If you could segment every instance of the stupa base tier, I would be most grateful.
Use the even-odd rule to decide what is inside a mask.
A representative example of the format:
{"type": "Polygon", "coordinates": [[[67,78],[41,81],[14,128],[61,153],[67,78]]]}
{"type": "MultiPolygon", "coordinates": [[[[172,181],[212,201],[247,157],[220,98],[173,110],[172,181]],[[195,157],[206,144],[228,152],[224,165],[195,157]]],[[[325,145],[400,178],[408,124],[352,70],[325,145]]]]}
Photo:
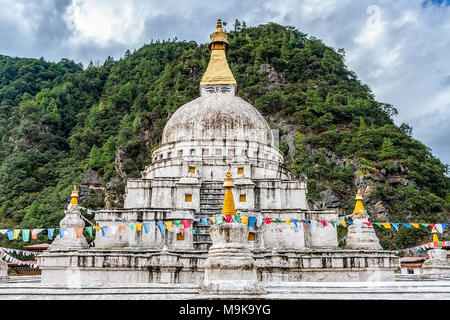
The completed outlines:
{"type": "MultiPolygon", "coordinates": [[[[116,250],[82,249],[83,250],[45,252],[37,257],[42,274],[42,283],[52,283],[57,284],[78,283],[82,285],[117,283],[127,284],[134,283],[180,283],[202,284],[205,279],[205,266],[208,255],[207,251],[182,250],[176,251],[132,250],[116,250]]],[[[257,280],[267,282],[318,281],[394,281],[394,271],[400,267],[398,258],[391,251],[375,250],[348,250],[297,250],[272,252],[268,250],[252,250],[257,280]]]]}

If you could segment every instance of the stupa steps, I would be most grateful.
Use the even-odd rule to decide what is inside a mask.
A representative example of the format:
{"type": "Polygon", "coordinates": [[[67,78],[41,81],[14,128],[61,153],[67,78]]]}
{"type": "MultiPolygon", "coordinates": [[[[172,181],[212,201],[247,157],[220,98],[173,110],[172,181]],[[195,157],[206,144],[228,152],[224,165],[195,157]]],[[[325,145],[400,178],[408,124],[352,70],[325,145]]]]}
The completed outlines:
{"type": "MultiPolygon", "coordinates": [[[[222,209],[225,190],[223,187],[223,182],[209,181],[204,181],[200,189],[200,212],[196,214],[196,218],[211,217],[222,213],[222,209]]],[[[212,245],[212,241],[209,232],[210,225],[205,225],[200,221],[198,222],[194,222],[194,228],[197,229],[197,234],[194,234],[194,238],[193,241],[195,249],[202,250],[207,250],[212,245]]]]}

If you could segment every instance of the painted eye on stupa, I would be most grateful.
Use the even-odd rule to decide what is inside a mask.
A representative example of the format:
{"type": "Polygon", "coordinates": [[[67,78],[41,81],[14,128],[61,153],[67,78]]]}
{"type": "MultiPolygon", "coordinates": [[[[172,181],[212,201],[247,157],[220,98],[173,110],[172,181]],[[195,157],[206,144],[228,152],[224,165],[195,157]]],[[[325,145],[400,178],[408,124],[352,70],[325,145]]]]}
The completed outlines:
{"type": "Polygon", "coordinates": [[[221,87],[219,92],[222,94],[226,94],[230,92],[231,92],[231,87],[228,87],[224,86],[226,87],[221,87]]]}
{"type": "Polygon", "coordinates": [[[216,91],[215,87],[209,86],[207,87],[205,87],[206,92],[210,94],[215,94],[216,92],[216,91]]]}

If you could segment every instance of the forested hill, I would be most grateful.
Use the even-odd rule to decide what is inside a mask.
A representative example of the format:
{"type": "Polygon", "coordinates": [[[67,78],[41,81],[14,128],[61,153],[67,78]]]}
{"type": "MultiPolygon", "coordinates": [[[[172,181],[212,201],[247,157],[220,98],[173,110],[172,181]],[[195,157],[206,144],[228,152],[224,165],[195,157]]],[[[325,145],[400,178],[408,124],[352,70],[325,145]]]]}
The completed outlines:
{"type": "MultiPolygon", "coordinates": [[[[207,44],[175,41],[150,42],[131,54],[128,50],[119,62],[109,58],[101,66],[91,64],[85,69],[80,65],[66,59],[54,64],[38,59],[0,57],[0,228],[42,228],[58,226],[74,184],[79,185],[83,179],[82,206],[90,208],[121,206],[126,177],[140,177],[140,171],[151,162],[151,151],[159,142],[164,125],[172,113],[183,104],[198,97],[200,80],[210,59],[207,44]]],[[[230,46],[228,61],[238,84],[238,95],[255,106],[265,116],[272,128],[280,129],[280,148],[291,171],[307,180],[311,208],[339,207],[342,215],[351,213],[358,187],[364,192],[365,205],[372,221],[419,222],[446,222],[450,209],[450,179],[446,177],[447,167],[431,154],[430,149],[412,137],[412,130],[406,123],[398,127],[392,122],[397,112],[393,106],[376,101],[369,87],[359,81],[355,73],[346,69],[344,51],[328,47],[321,41],[292,28],[272,23],[251,28],[237,20],[228,35],[230,46]]],[[[389,249],[411,246],[430,239],[429,230],[401,228],[398,232],[376,229],[383,247],[389,249]]],[[[6,237],[1,237],[0,245],[6,246],[6,237]]],[[[47,241],[44,236],[32,241],[40,242],[47,241]]],[[[7,246],[19,244],[16,240],[7,246]]],[[[340,237],[346,232],[340,229],[340,237]]]]}

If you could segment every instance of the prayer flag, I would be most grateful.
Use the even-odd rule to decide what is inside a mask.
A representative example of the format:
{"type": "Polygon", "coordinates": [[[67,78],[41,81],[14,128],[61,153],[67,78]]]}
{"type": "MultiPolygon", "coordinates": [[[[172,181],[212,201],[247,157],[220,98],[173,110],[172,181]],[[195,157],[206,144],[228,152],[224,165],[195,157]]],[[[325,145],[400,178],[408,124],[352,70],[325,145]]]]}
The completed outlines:
{"type": "Polygon", "coordinates": [[[280,219],[279,218],[275,218],[275,223],[279,223],[280,221],[280,219]]]}
{"type": "Polygon", "coordinates": [[[83,228],[84,227],[78,227],[76,228],[75,229],[76,233],[76,237],[77,239],[81,239],[82,238],[83,228]]]}
{"type": "Polygon", "coordinates": [[[401,223],[399,224],[407,227],[410,228],[411,226],[411,224],[409,223],[401,223]]]}
{"type": "Polygon", "coordinates": [[[240,221],[241,223],[241,219],[240,215],[234,215],[236,216],[232,216],[234,217],[234,221],[239,223],[240,221]]]}
{"type": "Polygon", "coordinates": [[[164,223],[162,221],[158,221],[157,223],[156,221],[156,224],[160,232],[160,233],[164,233],[164,223]]]}
{"type": "Polygon", "coordinates": [[[119,229],[118,227],[119,231],[125,230],[125,226],[126,225],[123,224],[119,225],[119,229]]]}
{"type": "Polygon", "coordinates": [[[130,229],[131,230],[135,230],[135,224],[128,224],[128,225],[130,229]]]}
{"type": "Polygon", "coordinates": [[[29,241],[30,231],[29,229],[22,229],[22,235],[23,241],[27,242],[29,241]]]}
{"type": "Polygon", "coordinates": [[[223,223],[223,219],[222,215],[217,215],[216,217],[215,215],[215,220],[216,224],[220,225],[221,224],[223,223]]]}
{"type": "Polygon", "coordinates": [[[327,226],[327,221],[320,221],[324,228],[325,227],[327,226]]]}
{"type": "Polygon", "coordinates": [[[174,223],[176,227],[180,227],[181,225],[181,220],[174,220],[174,223]]]}
{"type": "Polygon", "coordinates": [[[298,228],[298,223],[297,225],[298,220],[297,219],[293,219],[293,222],[296,228],[298,228]]]}
{"type": "Polygon", "coordinates": [[[258,216],[257,218],[257,222],[256,225],[258,228],[262,225],[263,221],[263,220],[262,216],[258,216]]]}
{"type": "Polygon", "coordinates": [[[51,240],[52,240],[54,231],[54,228],[49,228],[48,230],[47,228],[48,235],[48,239],[51,240]]]}
{"type": "Polygon", "coordinates": [[[286,223],[290,226],[291,225],[290,220],[291,219],[286,219],[286,223]]]}
{"type": "Polygon", "coordinates": [[[344,221],[339,221],[340,224],[344,227],[346,227],[346,222],[344,221]]]}
{"type": "Polygon", "coordinates": [[[391,223],[392,225],[396,230],[397,232],[398,230],[398,223],[391,223]]]}
{"type": "Polygon", "coordinates": [[[58,228],[59,230],[59,234],[60,238],[64,238],[64,234],[65,228],[58,228]]]}
{"type": "Polygon", "coordinates": [[[266,224],[270,224],[272,219],[273,218],[270,218],[266,217],[265,220],[266,224]]]}
{"type": "Polygon", "coordinates": [[[103,226],[101,230],[102,232],[102,236],[105,237],[106,235],[107,229],[108,231],[108,226],[103,226]]]}
{"type": "Polygon", "coordinates": [[[375,222],[373,223],[379,227],[381,227],[381,223],[375,222]]]}
{"type": "Polygon", "coordinates": [[[10,229],[11,230],[7,230],[7,235],[9,240],[14,240],[14,230],[10,229]]]}
{"type": "Polygon", "coordinates": [[[425,227],[431,226],[433,225],[425,223],[421,223],[419,224],[425,227]]]}
{"type": "Polygon", "coordinates": [[[391,228],[390,223],[382,223],[380,224],[386,228],[386,229],[391,228]]]}
{"type": "Polygon", "coordinates": [[[412,226],[416,228],[419,228],[419,224],[415,223],[411,223],[412,226]]]}
{"type": "Polygon", "coordinates": [[[185,229],[191,228],[190,227],[190,221],[185,219],[184,221],[183,219],[183,225],[185,229]]]}
{"type": "Polygon", "coordinates": [[[248,223],[248,216],[241,216],[241,221],[242,223],[247,225],[248,223]]]}
{"type": "Polygon", "coordinates": [[[92,227],[85,227],[85,229],[91,238],[93,236],[92,233],[92,227]]]}
{"type": "Polygon", "coordinates": [[[437,231],[440,233],[443,233],[443,229],[441,224],[436,224],[435,226],[437,231]]]}
{"type": "Polygon", "coordinates": [[[208,225],[207,220],[207,219],[208,218],[201,218],[201,220],[204,226],[205,224],[205,226],[208,225]]]}
{"type": "Polygon", "coordinates": [[[374,224],[370,222],[362,222],[368,226],[372,226],[374,224]]]}
{"type": "Polygon", "coordinates": [[[225,215],[225,221],[228,223],[232,222],[232,216],[230,215],[225,215]]]}
{"type": "Polygon", "coordinates": [[[216,221],[217,220],[213,217],[209,217],[209,218],[214,224],[216,221]]]}
{"type": "Polygon", "coordinates": [[[252,216],[248,217],[248,226],[250,227],[254,227],[256,222],[256,217],[252,216]]]}
{"type": "MultiPolygon", "coordinates": [[[[150,223],[143,223],[144,232],[147,234],[150,232],[150,223]]],[[[120,231],[120,227],[119,225],[119,229],[120,231]]]]}
{"type": "Polygon", "coordinates": [[[166,227],[168,231],[171,231],[172,229],[173,222],[171,221],[166,221],[166,227]]]}
{"type": "Polygon", "coordinates": [[[136,223],[136,229],[137,231],[141,231],[142,227],[142,224],[138,223],[137,225],[136,223]]]}
{"type": "Polygon", "coordinates": [[[14,229],[14,239],[17,239],[19,234],[20,234],[21,230],[19,229],[14,229]]]}

